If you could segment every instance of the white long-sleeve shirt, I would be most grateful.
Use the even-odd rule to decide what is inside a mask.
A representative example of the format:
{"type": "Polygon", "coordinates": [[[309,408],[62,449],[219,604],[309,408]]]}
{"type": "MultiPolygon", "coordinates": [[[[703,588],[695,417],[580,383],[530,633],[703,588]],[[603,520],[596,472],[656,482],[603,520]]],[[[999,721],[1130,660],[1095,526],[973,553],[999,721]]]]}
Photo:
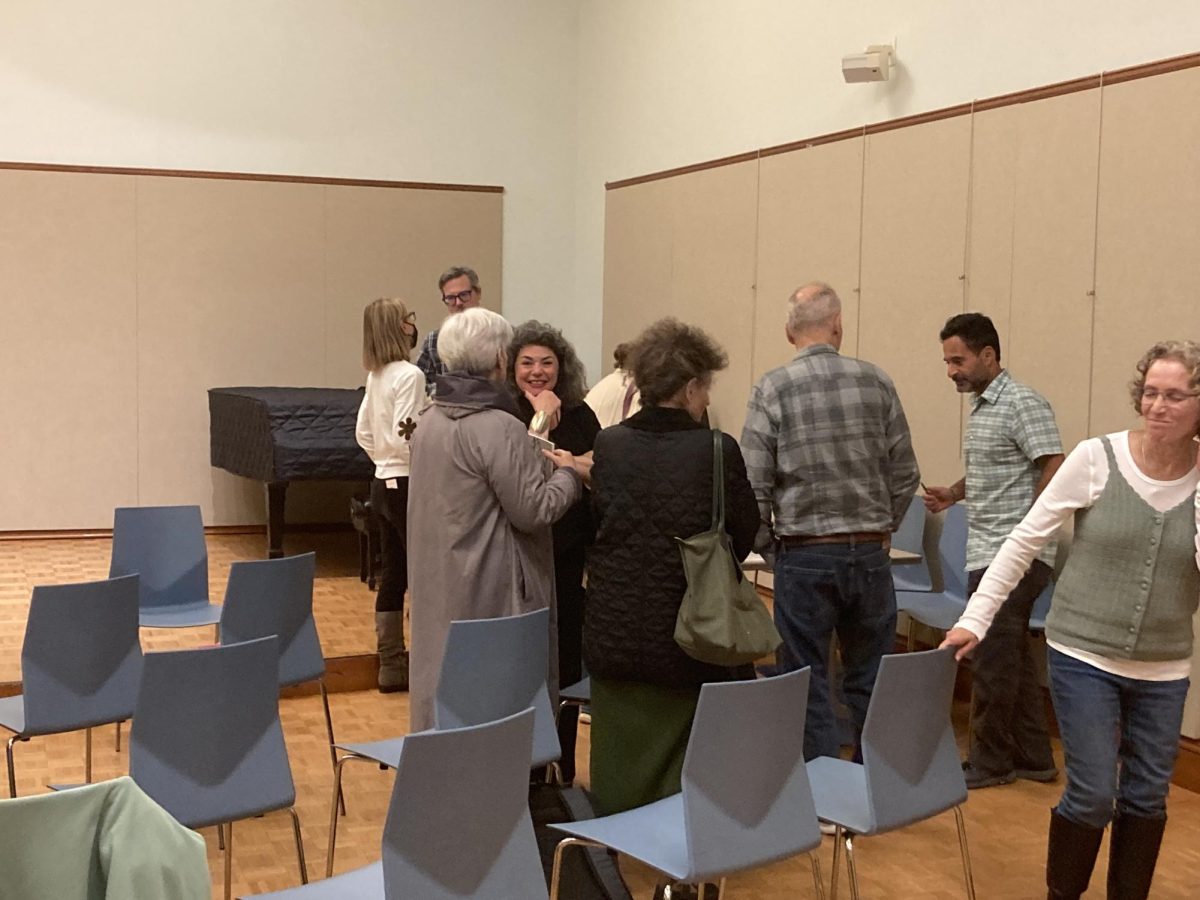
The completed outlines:
{"type": "Polygon", "coordinates": [[[356,440],[376,465],[375,478],[384,479],[409,476],[411,440],[416,427],[418,413],[426,404],[425,377],[419,368],[406,361],[395,361],[367,375],[366,392],[357,417],[356,440]]]}
{"type": "MultiPolygon", "coordinates": [[[[1078,510],[1092,506],[1103,492],[1109,478],[1109,462],[1100,438],[1091,438],[1083,441],[1073,450],[1020,524],[1014,528],[991,564],[956,627],[966,629],[983,639],[995,614],[1045,543],[1052,539],[1064,522],[1078,510]]],[[[1200,568],[1200,472],[1194,466],[1184,477],[1171,481],[1160,481],[1149,478],[1137,468],[1130,451],[1127,431],[1108,435],[1120,472],[1135,492],[1157,512],[1167,512],[1193,496],[1198,530],[1196,541],[1196,561],[1200,568]]],[[[1151,662],[1110,658],[1049,642],[1054,649],[1113,674],[1144,680],[1172,680],[1189,677],[1191,669],[1191,659],[1151,662]]]]}

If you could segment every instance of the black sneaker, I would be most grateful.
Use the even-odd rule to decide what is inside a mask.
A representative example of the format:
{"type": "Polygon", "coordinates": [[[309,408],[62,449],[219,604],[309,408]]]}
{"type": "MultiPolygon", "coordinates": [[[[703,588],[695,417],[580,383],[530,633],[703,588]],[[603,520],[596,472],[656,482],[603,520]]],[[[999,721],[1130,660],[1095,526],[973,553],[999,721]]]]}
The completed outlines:
{"type": "Polygon", "coordinates": [[[1016,778],[1041,783],[1052,783],[1058,780],[1059,771],[1056,767],[1052,766],[1045,769],[1036,769],[1016,768],[1013,773],[1016,778]]]}
{"type": "Polygon", "coordinates": [[[1017,778],[1015,772],[999,773],[988,772],[977,768],[969,762],[963,762],[962,767],[966,787],[971,790],[1003,785],[1012,784],[1017,778]]]}

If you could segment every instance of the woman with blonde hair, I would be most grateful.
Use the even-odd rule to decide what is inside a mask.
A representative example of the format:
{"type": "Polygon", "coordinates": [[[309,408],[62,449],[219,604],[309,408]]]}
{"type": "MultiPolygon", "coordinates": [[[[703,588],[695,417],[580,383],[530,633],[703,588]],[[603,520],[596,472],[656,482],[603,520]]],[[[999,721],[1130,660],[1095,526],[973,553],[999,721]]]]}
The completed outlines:
{"type": "Polygon", "coordinates": [[[417,337],[415,317],[398,298],[380,298],[365,306],[363,322],[363,364],[367,371],[366,392],[357,417],[356,439],[375,464],[375,475],[371,487],[371,503],[380,526],[381,573],[376,603],[376,626],[379,661],[378,688],[383,693],[407,690],[409,677],[404,634],[404,599],[407,588],[407,513],[411,442],[416,426],[417,414],[424,404],[426,383],[423,373],[408,360],[417,337]]]}
{"type": "Polygon", "coordinates": [[[1200,343],[1167,340],[1151,347],[1138,362],[1130,393],[1142,427],[1083,441],[1072,451],[1024,519],[1010,534],[944,645],[957,647],[959,659],[983,639],[997,610],[1033,559],[1069,517],[1074,517],[1075,536],[1046,621],[1050,686],[1066,763],[1066,787],[1050,821],[1046,879],[1051,900],[1074,900],[1086,891],[1105,828],[1111,824],[1107,896],[1119,900],[1139,900],[1148,896],[1166,820],[1166,800],[1176,758],[1193,652],[1193,617],[1200,599],[1200,452],[1200,343]]]}

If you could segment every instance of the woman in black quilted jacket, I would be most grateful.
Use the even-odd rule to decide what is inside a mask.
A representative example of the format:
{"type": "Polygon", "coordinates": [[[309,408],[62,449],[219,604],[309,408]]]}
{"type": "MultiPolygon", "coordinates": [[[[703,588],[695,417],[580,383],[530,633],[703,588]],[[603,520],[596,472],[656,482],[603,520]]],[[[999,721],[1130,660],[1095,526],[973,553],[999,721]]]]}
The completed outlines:
{"type": "MultiPolygon", "coordinates": [[[[640,335],[632,350],[632,375],[641,392],[643,408],[622,423],[603,430],[595,439],[592,483],[598,534],[589,557],[584,633],[585,661],[592,678],[591,785],[599,812],[607,815],[679,793],[681,767],[702,683],[754,676],[751,668],[729,669],[698,662],[685,654],[674,641],[675,622],[686,585],[677,539],[709,530],[713,487],[713,443],[711,433],[702,423],[714,374],[728,364],[724,351],[702,330],[668,318],[655,323],[640,335]]],[[[739,560],[750,552],[760,518],[737,441],[726,433],[723,446],[726,488],[726,527],[739,560]]]]}

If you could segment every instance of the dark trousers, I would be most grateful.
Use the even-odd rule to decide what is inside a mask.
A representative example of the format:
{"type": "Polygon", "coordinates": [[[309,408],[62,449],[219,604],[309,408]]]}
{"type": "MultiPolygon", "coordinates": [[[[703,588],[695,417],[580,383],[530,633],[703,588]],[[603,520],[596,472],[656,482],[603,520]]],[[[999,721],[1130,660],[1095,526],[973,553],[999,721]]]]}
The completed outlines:
{"type": "MultiPolygon", "coordinates": [[[[1051,568],[1039,560],[1034,562],[997,612],[985,638],[973,654],[973,687],[969,763],[982,772],[1005,774],[1017,769],[1046,770],[1055,767],[1045,717],[1043,694],[1036,675],[1029,632],[1029,619],[1035,600],[1050,580],[1051,568]]],[[[968,594],[974,594],[987,568],[971,571],[968,578],[968,594]]]]}
{"type": "MultiPolygon", "coordinates": [[[[583,578],[585,561],[584,548],[575,551],[569,550],[555,556],[555,575],[557,608],[559,687],[569,687],[583,678],[582,645],[584,598],[583,578]]],[[[575,754],[579,708],[572,704],[561,711],[558,730],[562,753],[560,764],[564,780],[573,782],[575,774],[575,754]]]]}
{"type": "Polygon", "coordinates": [[[370,495],[372,507],[380,524],[381,570],[375,608],[377,612],[404,612],[404,596],[408,585],[407,562],[407,513],[409,482],[407,477],[394,478],[397,488],[388,489],[384,480],[376,479],[372,481],[370,495]]]}
{"type": "Polygon", "coordinates": [[[844,671],[842,690],[858,736],[862,729],[881,658],[894,646],[897,612],[888,551],[878,542],[851,544],[821,544],[778,548],[774,570],[774,620],[784,642],[784,652],[776,655],[781,672],[812,666],[804,741],[804,756],[807,761],[820,756],[838,757],[841,741],[832,703],[828,672],[832,634],[837,634],[844,671]]]}

